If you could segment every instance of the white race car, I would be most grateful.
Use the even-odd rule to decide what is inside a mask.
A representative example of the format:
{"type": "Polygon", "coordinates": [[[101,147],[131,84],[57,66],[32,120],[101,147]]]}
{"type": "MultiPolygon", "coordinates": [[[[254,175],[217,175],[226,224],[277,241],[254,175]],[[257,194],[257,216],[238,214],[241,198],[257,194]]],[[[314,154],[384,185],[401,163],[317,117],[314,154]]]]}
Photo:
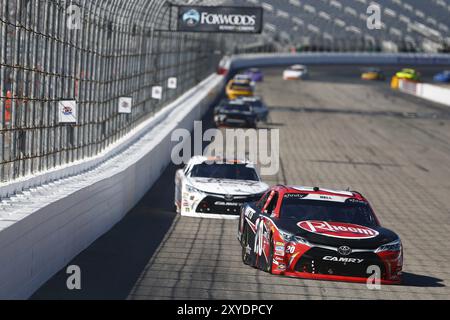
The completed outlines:
{"type": "Polygon", "coordinates": [[[175,179],[175,205],[177,212],[184,216],[208,218],[227,219],[239,219],[241,205],[245,203],[258,201],[269,188],[267,184],[263,183],[254,164],[244,161],[229,161],[218,159],[211,159],[200,156],[196,156],[191,159],[185,168],[177,171],[175,179]]]}
{"type": "Polygon", "coordinates": [[[295,80],[304,79],[308,78],[309,74],[308,68],[306,66],[302,65],[294,65],[284,71],[283,75],[283,79],[286,80],[295,80]]]}

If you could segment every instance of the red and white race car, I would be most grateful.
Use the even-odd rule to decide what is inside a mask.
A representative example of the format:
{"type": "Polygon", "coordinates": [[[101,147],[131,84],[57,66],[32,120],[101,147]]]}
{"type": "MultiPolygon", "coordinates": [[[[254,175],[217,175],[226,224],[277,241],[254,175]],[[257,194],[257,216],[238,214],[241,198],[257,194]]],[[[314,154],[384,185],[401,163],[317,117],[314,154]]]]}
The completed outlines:
{"type": "Polygon", "coordinates": [[[378,279],[380,284],[397,284],[401,282],[403,259],[403,250],[400,238],[393,232],[381,226],[367,200],[358,192],[337,191],[317,188],[276,186],[268,191],[258,202],[245,204],[241,210],[238,237],[242,247],[242,258],[244,263],[273,274],[304,278],[356,282],[367,282],[368,278],[378,279]]]}

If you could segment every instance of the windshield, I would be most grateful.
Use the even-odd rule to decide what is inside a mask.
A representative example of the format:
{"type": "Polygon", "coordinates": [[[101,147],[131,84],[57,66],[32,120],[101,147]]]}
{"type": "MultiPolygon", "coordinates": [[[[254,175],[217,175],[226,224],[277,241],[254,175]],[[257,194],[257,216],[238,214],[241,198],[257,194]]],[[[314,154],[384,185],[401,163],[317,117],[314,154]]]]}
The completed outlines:
{"type": "Polygon", "coordinates": [[[258,108],[262,107],[262,101],[258,100],[252,100],[254,101],[247,100],[249,101],[244,100],[245,102],[253,107],[258,108]]]}
{"type": "Polygon", "coordinates": [[[367,203],[343,203],[327,201],[311,200],[307,200],[297,197],[290,197],[294,195],[286,195],[283,200],[280,213],[280,218],[292,218],[301,221],[315,220],[319,221],[347,223],[370,227],[378,226],[374,215],[371,209],[367,203]]]}
{"type": "Polygon", "coordinates": [[[231,87],[231,89],[235,90],[244,91],[251,91],[251,86],[247,84],[242,84],[243,83],[239,84],[233,84],[231,87]]]}
{"type": "Polygon", "coordinates": [[[206,178],[225,179],[240,180],[255,181],[259,181],[259,178],[254,168],[250,168],[245,164],[210,164],[202,163],[204,164],[195,165],[191,172],[191,177],[198,178],[206,178]]]}
{"type": "Polygon", "coordinates": [[[238,105],[240,104],[235,105],[232,104],[224,106],[224,110],[229,111],[235,111],[246,112],[250,112],[251,110],[249,106],[244,104],[245,105],[238,105]]]}

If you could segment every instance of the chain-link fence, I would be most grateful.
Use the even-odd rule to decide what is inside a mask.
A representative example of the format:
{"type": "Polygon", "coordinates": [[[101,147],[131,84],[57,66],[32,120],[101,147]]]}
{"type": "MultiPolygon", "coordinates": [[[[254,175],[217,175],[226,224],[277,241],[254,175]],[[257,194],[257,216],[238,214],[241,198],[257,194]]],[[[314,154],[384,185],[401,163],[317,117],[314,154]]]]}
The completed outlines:
{"type": "Polygon", "coordinates": [[[0,181],[5,182],[97,155],[159,109],[170,100],[198,82],[214,69],[214,38],[206,35],[177,33],[169,31],[176,18],[171,5],[164,0],[75,0],[71,1],[55,0],[0,0],[0,181]],[[77,124],[64,125],[59,122],[59,104],[60,100],[77,100],[77,124]],[[118,109],[118,97],[133,97],[132,114],[119,114],[118,109]],[[163,86],[164,92],[161,100],[152,99],[152,86],[163,86]],[[167,89],[168,77],[177,77],[178,85],[176,89],[167,89]]]}

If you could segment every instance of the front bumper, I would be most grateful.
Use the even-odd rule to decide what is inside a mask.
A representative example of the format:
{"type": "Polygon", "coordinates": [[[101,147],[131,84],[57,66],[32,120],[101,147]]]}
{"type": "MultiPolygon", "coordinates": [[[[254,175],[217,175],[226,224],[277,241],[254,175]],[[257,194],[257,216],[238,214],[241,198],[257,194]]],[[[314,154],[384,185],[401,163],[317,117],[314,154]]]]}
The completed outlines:
{"type": "Polygon", "coordinates": [[[207,218],[228,219],[238,219],[240,214],[241,207],[244,203],[255,202],[261,198],[262,194],[238,196],[230,196],[209,194],[201,198],[198,198],[194,196],[189,196],[183,201],[181,209],[181,215],[183,216],[207,218]]]}
{"type": "Polygon", "coordinates": [[[372,280],[374,266],[380,271],[380,284],[401,284],[402,263],[402,252],[390,252],[376,253],[372,250],[362,251],[358,251],[346,256],[340,255],[337,250],[315,246],[311,247],[301,244],[294,244],[290,243],[286,246],[296,246],[296,251],[292,254],[285,253],[283,257],[275,254],[272,268],[274,274],[283,275],[291,277],[310,279],[364,283],[372,280]]]}
{"type": "MultiPolygon", "coordinates": [[[[287,271],[282,275],[289,277],[299,278],[304,279],[318,280],[329,281],[348,282],[355,283],[368,283],[368,278],[359,277],[345,276],[332,275],[314,274],[302,272],[295,272],[287,271]]],[[[389,280],[381,279],[380,282],[381,285],[397,285],[401,284],[401,278],[398,280],[389,280]]]]}
{"type": "Polygon", "coordinates": [[[217,126],[221,126],[242,127],[251,127],[255,126],[256,122],[256,119],[250,119],[244,116],[226,116],[216,115],[214,120],[217,126]]]}

